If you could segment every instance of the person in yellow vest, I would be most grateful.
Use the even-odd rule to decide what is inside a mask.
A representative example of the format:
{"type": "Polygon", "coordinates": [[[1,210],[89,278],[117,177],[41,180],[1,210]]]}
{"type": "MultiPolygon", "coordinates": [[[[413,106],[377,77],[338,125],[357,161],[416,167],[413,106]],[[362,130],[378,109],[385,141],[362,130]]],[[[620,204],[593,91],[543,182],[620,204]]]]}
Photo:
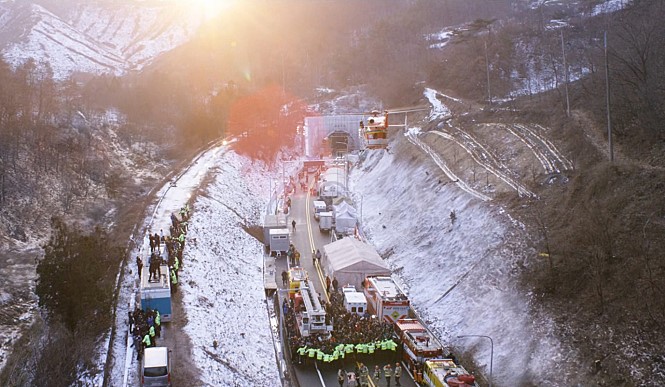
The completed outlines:
{"type": "Polygon", "coordinates": [[[392,369],[390,364],[386,364],[384,367],[384,376],[386,380],[387,386],[388,387],[390,387],[390,384],[393,373],[392,374],[392,369]]]}
{"type": "Polygon", "coordinates": [[[154,326],[150,326],[149,333],[150,338],[151,342],[151,346],[155,346],[155,335],[156,335],[154,326]]]}
{"type": "Polygon", "coordinates": [[[142,340],[144,348],[147,348],[151,346],[151,342],[149,334],[146,334],[143,338],[142,340]]]}
{"type": "Polygon", "coordinates": [[[156,335],[157,337],[161,337],[161,316],[159,312],[160,311],[155,310],[156,314],[154,322],[155,324],[155,329],[156,335]]]}
{"type": "Polygon", "coordinates": [[[399,362],[398,361],[395,365],[394,374],[396,385],[397,386],[401,386],[400,381],[402,370],[401,366],[399,362]]]}
{"type": "Polygon", "coordinates": [[[174,294],[177,291],[178,279],[176,274],[174,270],[171,270],[170,276],[171,278],[171,289],[174,294]]]}

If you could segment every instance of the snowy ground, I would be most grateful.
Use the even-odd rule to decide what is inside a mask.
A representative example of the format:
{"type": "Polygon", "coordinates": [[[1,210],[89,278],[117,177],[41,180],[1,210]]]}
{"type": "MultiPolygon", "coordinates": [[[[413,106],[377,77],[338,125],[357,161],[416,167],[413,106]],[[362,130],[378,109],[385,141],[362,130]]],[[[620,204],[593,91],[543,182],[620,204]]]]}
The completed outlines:
{"type": "MultiPolygon", "coordinates": [[[[269,181],[263,174],[266,168],[261,165],[256,166],[223,147],[216,147],[203,154],[179,177],[175,186],[167,183],[157,195],[160,199],[144,223],[143,231],[157,232],[161,229],[168,229],[170,212],[178,210],[194,197],[191,207],[193,211],[180,274],[180,288],[186,323],[183,330],[191,342],[191,362],[199,371],[199,382],[208,386],[263,385],[277,386],[281,384],[272,342],[271,329],[263,291],[262,262],[262,246],[240,227],[244,224],[258,224],[267,203],[269,181]],[[219,345],[214,349],[213,341],[219,345]]],[[[138,385],[138,363],[132,348],[128,348],[125,334],[127,327],[125,316],[134,303],[137,292],[136,276],[132,262],[126,270],[118,308],[117,335],[113,345],[114,364],[110,383],[115,386],[138,385]]],[[[144,254],[147,249],[147,239],[142,234],[142,247],[132,252],[132,256],[144,254]]],[[[101,385],[101,380],[91,380],[94,385],[101,385]]]]}
{"type": "Polygon", "coordinates": [[[185,330],[193,342],[193,360],[202,372],[201,378],[205,385],[218,386],[261,386],[277,386],[281,384],[277,366],[263,288],[263,246],[240,227],[244,224],[260,224],[268,193],[267,180],[262,178],[262,171],[231,152],[216,161],[211,173],[215,179],[196,200],[188,237],[191,242],[186,248],[183,260],[185,264],[182,290],[184,294],[183,303],[187,311],[188,323],[185,330]],[[212,347],[213,339],[219,343],[217,350],[212,347]]]}
{"type": "MultiPolygon", "coordinates": [[[[414,306],[445,344],[469,353],[488,376],[489,372],[489,343],[483,339],[459,339],[457,335],[489,335],[494,339],[493,380],[495,385],[573,385],[579,382],[574,349],[562,345],[556,337],[552,321],[532,306],[532,298],[518,287],[519,273],[535,253],[523,244],[524,228],[493,201],[483,201],[451,184],[431,159],[403,136],[393,136],[390,151],[372,151],[351,173],[351,189],[361,198],[360,213],[366,235],[393,268],[395,278],[404,286],[414,306]],[[454,209],[458,219],[452,225],[449,216],[454,209]]],[[[210,386],[257,385],[276,386],[281,384],[263,290],[262,245],[243,230],[242,225],[260,224],[272,185],[270,174],[263,164],[254,164],[222,146],[204,154],[180,177],[175,187],[166,184],[158,193],[160,199],[141,229],[154,232],[169,225],[168,215],[192,199],[192,215],[181,275],[180,290],[186,322],[182,329],[191,342],[191,363],[200,371],[197,375],[200,384],[210,386]]],[[[131,265],[127,269],[118,311],[117,337],[113,344],[111,385],[136,385],[138,365],[123,333],[126,329],[125,313],[133,304],[137,288],[131,265]]],[[[437,104],[429,116],[437,120],[448,108],[437,104]]]]}

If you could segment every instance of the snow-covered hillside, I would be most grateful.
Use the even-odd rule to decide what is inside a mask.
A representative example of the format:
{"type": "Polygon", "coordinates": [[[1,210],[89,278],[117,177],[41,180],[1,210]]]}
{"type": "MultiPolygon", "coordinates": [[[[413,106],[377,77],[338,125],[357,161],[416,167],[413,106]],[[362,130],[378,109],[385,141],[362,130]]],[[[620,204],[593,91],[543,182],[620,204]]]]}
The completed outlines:
{"type": "Polygon", "coordinates": [[[107,73],[119,75],[131,70],[139,70],[156,59],[159,54],[170,50],[186,42],[198,29],[205,20],[213,15],[208,8],[188,6],[186,2],[131,2],[102,4],[98,3],[80,3],[59,11],[58,15],[33,2],[0,2],[0,48],[3,58],[15,67],[31,58],[38,62],[47,62],[53,68],[55,78],[62,79],[74,72],[81,72],[97,74],[107,73]]]}

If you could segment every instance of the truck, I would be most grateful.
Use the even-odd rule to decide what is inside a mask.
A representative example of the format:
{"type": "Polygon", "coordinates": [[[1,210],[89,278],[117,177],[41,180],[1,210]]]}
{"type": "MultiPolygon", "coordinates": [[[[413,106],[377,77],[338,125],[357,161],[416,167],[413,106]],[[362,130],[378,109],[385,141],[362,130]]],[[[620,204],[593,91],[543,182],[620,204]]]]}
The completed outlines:
{"type": "Polygon", "coordinates": [[[277,229],[270,229],[269,232],[270,239],[269,248],[270,255],[281,255],[282,253],[286,254],[289,249],[290,245],[290,234],[288,229],[275,228],[277,229]]]}
{"type": "Polygon", "coordinates": [[[326,311],[321,305],[318,294],[312,285],[309,279],[306,278],[301,281],[297,291],[294,296],[294,302],[296,313],[296,320],[299,330],[301,336],[306,337],[312,334],[328,333],[332,330],[332,326],[329,322],[329,318],[326,315],[326,311]]]}
{"type": "Polygon", "coordinates": [[[395,331],[399,338],[405,364],[407,364],[417,382],[423,382],[423,375],[424,361],[427,359],[437,358],[443,356],[443,347],[432,333],[419,320],[410,318],[402,318],[395,321],[395,331]]]}
{"type": "Polygon", "coordinates": [[[458,364],[452,359],[430,359],[425,361],[424,366],[423,380],[422,381],[427,387],[478,387],[474,376],[469,374],[462,366],[458,364]]]}
{"type": "Polygon", "coordinates": [[[328,232],[332,230],[333,226],[333,214],[330,210],[325,212],[320,212],[319,217],[320,215],[319,222],[319,230],[322,232],[328,232]]]}
{"type": "Polygon", "coordinates": [[[393,280],[388,276],[372,276],[366,278],[364,282],[364,292],[368,305],[368,312],[377,316],[381,319],[394,324],[398,319],[409,317],[410,306],[410,302],[408,298],[393,280]]]}
{"type": "Polygon", "coordinates": [[[271,248],[270,247],[270,230],[275,229],[283,229],[288,230],[288,227],[286,217],[284,214],[266,214],[264,218],[263,233],[263,242],[267,249],[271,248]]]}
{"type": "Polygon", "coordinates": [[[149,270],[143,268],[141,275],[141,279],[139,291],[140,295],[141,309],[146,310],[148,308],[159,311],[162,321],[167,322],[171,321],[173,316],[172,311],[169,269],[167,265],[164,264],[160,266],[160,272],[156,279],[150,279],[149,270]]]}

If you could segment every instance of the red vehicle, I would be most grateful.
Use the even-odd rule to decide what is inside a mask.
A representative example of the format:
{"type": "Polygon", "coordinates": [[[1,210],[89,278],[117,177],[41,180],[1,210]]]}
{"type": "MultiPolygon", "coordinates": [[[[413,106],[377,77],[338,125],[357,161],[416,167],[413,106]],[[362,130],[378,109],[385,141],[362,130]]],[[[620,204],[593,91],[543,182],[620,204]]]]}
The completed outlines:
{"type": "Polygon", "coordinates": [[[439,358],[443,356],[443,347],[430,331],[418,320],[405,318],[406,319],[399,319],[395,324],[395,330],[400,339],[403,350],[403,359],[410,369],[417,383],[423,382],[423,371],[426,360],[435,358],[439,358]]]}
{"type": "Polygon", "coordinates": [[[394,282],[391,277],[385,276],[379,276],[377,277],[367,277],[364,286],[364,292],[368,305],[368,312],[375,315],[384,320],[391,323],[395,323],[399,319],[409,317],[410,301],[398,286],[394,282]]]}

